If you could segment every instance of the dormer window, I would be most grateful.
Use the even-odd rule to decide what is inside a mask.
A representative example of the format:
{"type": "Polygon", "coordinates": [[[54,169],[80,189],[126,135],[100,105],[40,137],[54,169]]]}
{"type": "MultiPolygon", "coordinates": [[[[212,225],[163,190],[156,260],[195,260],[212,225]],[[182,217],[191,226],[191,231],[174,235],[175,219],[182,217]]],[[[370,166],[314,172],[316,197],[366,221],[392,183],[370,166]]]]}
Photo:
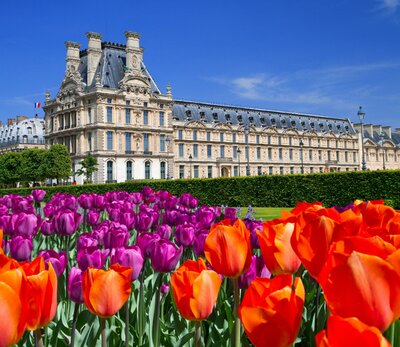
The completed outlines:
{"type": "Polygon", "coordinates": [[[291,122],[292,127],[295,127],[296,125],[296,123],[293,119],[291,122]]]}
{"type": "Polygon", "coordinates": [[[219,121],[218,120],[218,113],[214,112],[212,115],[215,122],[219,121]]]}
{"type": "Polygon", "coordinates": [[[237,118],[239,123],[242,124],[243,122],[243,120],[242,115],[238,115],[237,118]]]}
{"type": "Polygon", "coordinates": [[[250,123],[254,123],[254,117],[253,116],[249,116],[249,121],[250,123]]]}
{"type": "Polygon", "coordinates": [[[276,123],[276,122],[275,118],[271,118],[271,122],[274,126],[276,123]]]}
{"type": "Polygon", "coordinates": [[[232,120],[231,119],[230,114],[225,114],[225,118],[228,123],[232,120]]]}
{"type": "Polygon", "coordinates": [[[205,113],[206,112],[202,111],[200,113],[200,119],[204,120],[206,117],[205,113]]]}
{"type": "Polygon", "coordinates": [[[191,112],[192,111],[188,110],[185,112],[186,114],[187,119],[191,119],[192,118],[191,113],[191,112]]]}
{"type": "Polygon", "coordinates": [[[316,127],[315,126],[315,123],[314,122],[310,122],[311,129],[312,128],[316,127]]]}
{"type": "Polygon", "coordinates": [[[261,124],[265,124],[265,118],[264,117],[260,117],[260,120],[261,124]]]}

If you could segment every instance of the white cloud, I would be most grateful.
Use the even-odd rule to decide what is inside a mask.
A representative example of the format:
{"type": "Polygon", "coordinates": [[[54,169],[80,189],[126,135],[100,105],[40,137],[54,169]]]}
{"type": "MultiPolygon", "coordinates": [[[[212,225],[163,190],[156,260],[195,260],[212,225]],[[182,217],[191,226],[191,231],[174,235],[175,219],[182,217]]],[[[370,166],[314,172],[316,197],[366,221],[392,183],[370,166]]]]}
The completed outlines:
{"type": "Polygon", "coordinates": [[[382,2],[382,6],[387,9],[393,11],[397,9],[400,4],[400,0],[383,0],[382,2]]]}

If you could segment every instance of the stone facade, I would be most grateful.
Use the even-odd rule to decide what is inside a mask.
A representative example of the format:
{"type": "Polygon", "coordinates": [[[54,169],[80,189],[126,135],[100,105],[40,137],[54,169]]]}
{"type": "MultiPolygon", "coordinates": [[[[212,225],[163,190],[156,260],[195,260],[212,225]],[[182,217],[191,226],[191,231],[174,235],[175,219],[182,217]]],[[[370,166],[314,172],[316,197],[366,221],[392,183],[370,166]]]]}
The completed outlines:
{"type": "MultiPolygon", "coordinates": [[[[87,33],[88,48],[81,51],[79,43],[67,42],[66,72],[57,96],[53,99],[47,94],[44,108],[46,125],[46,140],[49,145],[57,143],[65,144],[70,150],[74,170],[79,169],[79,163],[90,151],[99,161],[99,170],[93,177],[94,182],[126,181],[132,179],[158,179],[198,177],[203,178],[209,177],[272,174],[309,173],[333,171],[351,171],[361,169],[360,136],[348,119],[268,110],[202,103],[173,99],[170,85],[162,94],[143,62],[143,49],[139,45],[140,34],[126,31],[126,45],[100,41],[103,37],[96,33],[87,33]]],[[[76,177],[78,183],[82,183],[82,177],[76,177]]]]}

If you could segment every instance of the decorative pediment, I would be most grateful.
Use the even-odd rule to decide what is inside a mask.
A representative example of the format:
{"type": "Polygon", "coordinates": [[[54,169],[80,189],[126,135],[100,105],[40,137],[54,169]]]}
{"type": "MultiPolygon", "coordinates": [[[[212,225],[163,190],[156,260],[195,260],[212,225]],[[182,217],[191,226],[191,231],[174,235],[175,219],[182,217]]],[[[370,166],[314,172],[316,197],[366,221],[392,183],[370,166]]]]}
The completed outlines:
{"type": "Polygon", "coordinates": [[[145,95],[147,94],[151,94],[151,87],[150,83],[145,77],[131,73],[126,73],[124,77],[119,83],[119,88],[123,91],[128,93],[141,94],[145,95]]]}
{"type": "Polygon", "coordinates": [[[263,132],[269,134],[277,134],[278,132],[276,128],[277,127],[272,126],[268,126],[264,128],[263,132]]]}
{"type": "Polygon", "coordinates": [[[190,120],[192,121],[187,121],[185,124],[186,127],[195,127],[193,128],[199,127],[206,128],[206,126],[204,122],[196,120],[190,120]]]}
{"type": "Polygon", "coordinates": [[[285,134],[290,135],[297,135],[300,133],[295,129],[286,129],[282,132],[285,134]]]}
{"type": "Polygon", "coordinates": [[[214,129],[218,129],[231,130],[233,129],[231,125],[226,123],[215,123],[213,126],[214,129]]]}

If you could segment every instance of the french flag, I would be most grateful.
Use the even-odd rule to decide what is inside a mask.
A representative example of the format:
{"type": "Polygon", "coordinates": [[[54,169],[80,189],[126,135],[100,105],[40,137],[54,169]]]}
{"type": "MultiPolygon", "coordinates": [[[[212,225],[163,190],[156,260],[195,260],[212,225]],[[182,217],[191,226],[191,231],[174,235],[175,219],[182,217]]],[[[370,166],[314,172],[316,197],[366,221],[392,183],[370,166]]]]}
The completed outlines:
{"type": "Polygon", "coordinates": [[[35,102],[34,104],[34,108],[40,108],[41,103],[39,102],[35,102]]]}

